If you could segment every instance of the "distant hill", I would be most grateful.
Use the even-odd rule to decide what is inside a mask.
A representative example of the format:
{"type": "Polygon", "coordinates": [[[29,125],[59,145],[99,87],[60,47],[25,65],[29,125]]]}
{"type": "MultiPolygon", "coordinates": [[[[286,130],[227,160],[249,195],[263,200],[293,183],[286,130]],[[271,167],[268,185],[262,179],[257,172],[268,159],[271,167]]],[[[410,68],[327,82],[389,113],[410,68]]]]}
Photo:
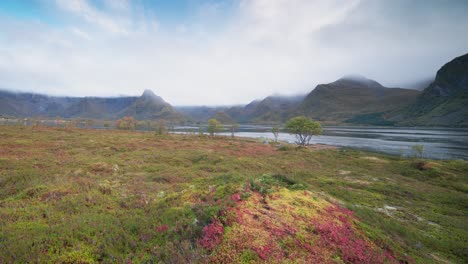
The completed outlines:
{"type": "Polygon", "coordinates": [[[128,107],[127,107],[117,114],[117,117],[132,116],[140,120],[157,120],[161,119],[172,120],[179,120],[184,119],[182,115],[175,110],[170,104],[166,102],[160,97],[156,95],[150,90],[145,90],[143,94],[139,97],[128,107]]]}
{"type": "Polygon", "coordinates": [[[273,123],[284,122],[291,114],[304,97],[303,95],[291,96],[282,96],[277,95],[273,96],[269,96],[261,100],[255,100],[246,105],[226,107],[211,107],[203,106],[181,107],[176,107],[177,110],[189,117],[194,121],[199,122],[206,122],[208,119],[213,118],[221,119],[228,123],[232,122],[243,123],[273,123]]]}
{"type": "Polygon", "coordinates": [[[305,115],[320,121],[360,123],[369,123],[369,118],[373,119],[371,123],[389,125],[388,121],[382,120],[381,115],[388,111],[405,107],[414,101],[420,93],[414,90],[397,88],[387,88],[375,81],[361,76],[346,76],[332,83],[319,85],[311,92],[310,92],[299,106],[296,113],[305,115]],[[365,116],[371,114],[370,118],[365,116]]]}
{"type": "Polygon", "coordinates": [[[415,90],[396,88],[387,88],[375,81],[361,76],[346,76],[332,83],[319,85],[307,95],[289,96],[269,96],[261,100],[256,100],[244,106],[224,107],[176,107],[182,113],[199,122],[205,122],[209,119],[219,117],[230,122],[264,124],[283,123],[293,116],[304,115],[326,123],[348,123],[382,125],[393,125],[393,121],[385,120],[384,114],[395,109],[401,109],[413,102],[421,92],[415,90]]]}
{"type": "Polygon", "coordinates": [[[200,106],[175,106],[174,108],[180,113],[186,116],[193,122],[199,122],[203,123],[212,118],[215,118],[216,114],[220,112],[222,112],[231,107],[220,107],[200,106]]]}
{"type": "MultiPolygon", "coordinates": [[[[115,119],[125,116],[132,116],[140,120],[162,119],[176,121],[206,122],[209,118],[216,118],[225,123],[243,123],[266,124],[283,123],[293,116],[304,115],[328,124],[390,125],[409,126],[451,126],[468,127],[468,54],[457,58],[446,64],[438,71],[435,79],[423,92],[412,89],[388,88],[373,80],[360,76],[346,76],[328,84],[320,84],[307,95],[289,96],[269,96],[261,100],[256,100],[246,105],[210,107],[202,106],[173,107],[148,89],[139,97],[122,97],[108,98],[86,97],[54,97],[29,93],[17,93],[0,91],[0,115],[8,116],[27,117],[34,116],[74,118],[115,119]]],[[[420,88],[426,81],[422,81],[412,88],[420,88]]]]}
{"type": "Polygon", "coordinates": [[[58,97],[42,95],[30,93],[17,93],[5,91],[0,91],[0,114],[8,116],[23,117],[33,117],[37,116],[46,117],[81,118],[100,119],[117,119],[126,116],[132,116],[138,119],[154,119],[181,120],[185,119],[182,115],[173,109],[171,105],[165,102],[161,97],[157,96],[150,90],[146,90],[140,97],[118,97],[110,98],[88,97],[58,97]]]}
{"type": "Polygon", "coordinates": [[[437,73],[435,80],[425,89],[415,102],[400,111],[396,111],[389,119],[397,122],[402,125],[435,126],[453,126],[468,127],[468,53],[452,60],[440,68],[437,73]]]}
{"type": "Polygon", "coordinates": [[[282,122],[286,121],[291,114],[300,102],[305,98],[302,94],[297,96],[269,96],[261,100],[256,100],[250,103],[243,107],[238,107],[227,109],[226,113],[239,122],[244,123],[250,122],[251,123],[273,123],[282,122]]]}

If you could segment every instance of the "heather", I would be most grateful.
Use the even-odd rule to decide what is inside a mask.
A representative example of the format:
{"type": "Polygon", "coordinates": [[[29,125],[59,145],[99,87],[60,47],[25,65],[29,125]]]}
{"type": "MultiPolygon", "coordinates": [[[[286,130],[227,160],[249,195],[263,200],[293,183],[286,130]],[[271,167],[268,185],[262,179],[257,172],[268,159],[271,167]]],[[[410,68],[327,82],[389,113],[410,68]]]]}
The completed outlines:
{"type": "Polygon", "coordinates": [[[445,161],[403,158],[353,150],[310,146],[298,147],[284,143],[264,144],[255,140],[216,136],[156,134],[151,132],[33,127],[0,126],[0,262],[102,263],[312,263],[436,263],[447,262],[462,263],[468,260],[466,224],[468,162],[459,160],[445,161]]]}

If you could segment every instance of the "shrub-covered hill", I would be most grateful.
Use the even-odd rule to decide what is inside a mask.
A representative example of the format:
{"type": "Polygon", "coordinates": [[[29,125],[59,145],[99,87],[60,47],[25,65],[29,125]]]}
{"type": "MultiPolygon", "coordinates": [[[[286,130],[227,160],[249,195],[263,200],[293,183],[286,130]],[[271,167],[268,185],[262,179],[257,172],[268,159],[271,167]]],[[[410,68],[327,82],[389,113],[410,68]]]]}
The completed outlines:
{"type": "Polygon", "coordinates": [[[264,145],[253,140],[187,135],[156,136],[152,133],[1,126],[0,131],[0,263],[48,262],[57,263],[206,263],[312,263],[421,263],[468,262],[467,247],[468,161],[419,161],[345,149],[264,145]]]}

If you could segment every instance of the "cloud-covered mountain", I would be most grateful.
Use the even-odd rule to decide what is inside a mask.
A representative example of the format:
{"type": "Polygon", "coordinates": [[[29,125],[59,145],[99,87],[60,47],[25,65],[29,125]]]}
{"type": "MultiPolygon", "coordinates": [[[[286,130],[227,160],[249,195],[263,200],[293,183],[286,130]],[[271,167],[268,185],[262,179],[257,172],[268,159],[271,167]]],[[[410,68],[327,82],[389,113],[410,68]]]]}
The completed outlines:
{"type": "Polygon", "coordinates": [[[139,97],[122,97],[108,98],[86,97],[53,97],[29,93],[0,92],[0,114],[10,116],[27,117],[34,116],[75,118],[114,119],[126,116],[132,116],[140,120],[155,120],[162,119],[176,121],[206,122],[209,118],[216,118],[225,123],[250,123],[265,124],[282,123],[297,115],[304,115],[328,124],[341,124],[345,123],[373,125],[468,126],[468,54],[457,58],[443,66],[437,73],[435,80],[422,92],[412,89],[388,88],[373,80],[360,76],[346,76],[328,84],[320,84],[307,95],[289,96],[270,96],[260,100],[256,100],[246,105],[210,107],[203,106],[183,107],[173,107],[148,89],[139,97]]]}
{"type": "Polygon", "coordinates": [[[402,111],[398,111],[391,119],[403,125],[444,126],[468,126],[468,54],[456,58],[446,64],[438,70],[435,80],[427,87],[414,103],[410,105],[402,111]]]}
{"type": "Polygon", "coordinates": [[[285,121],[293,113],[297,106],[303,99],[304,95],[289,96],[273,95],[260,100],[255,100],[246,105],[218,107],[197,106],[187,107],[176,107],[177,110],[186,115],[196,122],[205,122],[211,118],[216,118],[227,122],[248,123],[276,123],[285,121]]]}
{"type": "Polygon", "coordinates": [[[58,97],[29,93],[17,93],[5,91],[0,91],[0,114],[8,116],[23,117],[48,117],[79,118],[102,119],[117,119],[126,116],[132,116],[140,120],[147,119],[184,120],[183,116],[174,110],[171,105],[164,101],[161,97],[157,96],[150,90],[146,90],[140,97],[113,97],[109,98],[89,97],[58,97]]]}
{"type": "Polygon", "coordinates": [[[336,81],[328,84],[318,85],[313,91],[309,93],[299,107],[297,113],[306,115],[317,120],[331,122],[345,122],[347,121],[356,122],[355,118],[361,115],[368,114],[375,114],[402,108],[414,101],[420,92],[411,89],[391,88],[387,88],[375,81],[361,76],[346,76],[336,81]]]}

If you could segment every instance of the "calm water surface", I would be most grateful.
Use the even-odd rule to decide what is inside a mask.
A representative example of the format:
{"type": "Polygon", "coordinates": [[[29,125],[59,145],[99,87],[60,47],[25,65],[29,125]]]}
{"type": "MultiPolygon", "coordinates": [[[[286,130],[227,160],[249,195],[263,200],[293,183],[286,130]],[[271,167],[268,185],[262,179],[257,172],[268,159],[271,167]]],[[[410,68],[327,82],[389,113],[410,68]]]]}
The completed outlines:
{"type": "MultiPolygon", "coordinates": [[[[325,127],[323,135],[319,136],[315,136],[311,139],[311,143],[316,143],[342,147],[347,147],[378,152],[395,155],[413,156],[412,146],[417,145],[424,145],[424,157],[435,159],[461,159],[468,160],[468,129],[442,128],[402,128],[362,127],[352,127],[336,126],[334,127],[325,127]]],[[[274,139],[269,126],[241,125],[239,131],[235,135],[239,137],[259,138],[259,140],[274,139]]],[[[174,128],[175,133],[198,133],[198,127],[188,126],[179,126],[174,128]]],[[[286,133],[279,133],[279,140],[294,143],[296,139],[294,136],[286,133]]],[[[17,120],[0,121],[1,124],[15,124],[17,120]]],[[[222,135],[230,135],[230,132],[223,132],[222,135]]],[[[94,125],[95,128],[103,128],[98,125],[94,125]]],[[[206,127],[202,129],[206,132],[206,127]]]]}
{"type": "MultiPolygon", "coordinates": [[[[409,156],[413,155],[412,146],[417,145],[424,145],[424,157],[435,159],[461,159],[468,160],[468,129],[427,128],[389,128],[367,127],[325,127],[323,135],[313,137],[310,143],[317,143],[343,147],[348,147],[379,152],[388,154],[409,156]]],[[[270,127],[262,126],[241,126],[235,136],[244,137],[272,139],[274,138],[270,127]]],[[[295,136],[285,133],[280,133],[279,140],[295,143],[295,136]]],[[[183,133],[189,131],[198,131],[198,128],[190,127],[177,127],[176,131],[183,133]]],[[[231,135],[227,132],[223,132],[222,135],[231,135]]]]}

